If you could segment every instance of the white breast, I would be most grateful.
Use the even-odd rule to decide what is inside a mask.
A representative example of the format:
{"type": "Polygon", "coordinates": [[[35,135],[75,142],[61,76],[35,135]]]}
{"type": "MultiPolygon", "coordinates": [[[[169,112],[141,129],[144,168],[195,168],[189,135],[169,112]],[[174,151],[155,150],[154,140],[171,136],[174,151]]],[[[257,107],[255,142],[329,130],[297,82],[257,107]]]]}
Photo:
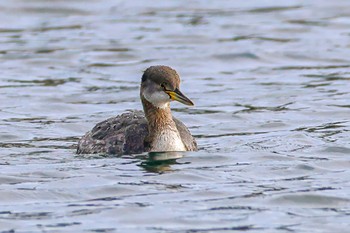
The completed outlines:
{"type": "Polygon", "coordinates": [[[157,152],[164,151],[186,151],[186,149],[182,141],[178,132],[176,131],[170,130],[167,130],[163,131],[159,134],[155,136],[153,141],[151,145],[151,151],[159,151],[157,152]]]}

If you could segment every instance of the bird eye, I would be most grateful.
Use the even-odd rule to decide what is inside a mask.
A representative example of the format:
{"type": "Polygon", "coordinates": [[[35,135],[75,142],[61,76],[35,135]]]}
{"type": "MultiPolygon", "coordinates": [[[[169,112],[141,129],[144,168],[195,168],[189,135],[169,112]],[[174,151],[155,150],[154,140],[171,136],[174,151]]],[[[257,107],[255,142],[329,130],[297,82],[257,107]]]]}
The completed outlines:
{"type": "Polygon", "coordinates": [[[165,91],[166,89],[165,83],[162,83],[161,86],[165,91]]]}

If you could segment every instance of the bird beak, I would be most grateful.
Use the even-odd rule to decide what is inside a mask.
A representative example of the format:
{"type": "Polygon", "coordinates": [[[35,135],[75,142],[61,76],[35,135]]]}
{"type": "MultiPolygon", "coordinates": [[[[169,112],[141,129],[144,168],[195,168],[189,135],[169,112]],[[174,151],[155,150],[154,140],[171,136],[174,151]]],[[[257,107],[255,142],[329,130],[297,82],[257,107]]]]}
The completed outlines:
{"type": "Polygon", "coordinates": [[[172,100],[175,100],[186,105],[188,105],[193,106],[194,104],[193,102],[182,93],[181,93],[179,89],[176,88],[174,91],[170,91],[166,90],[165,92],[169,95],[172,100]]]}

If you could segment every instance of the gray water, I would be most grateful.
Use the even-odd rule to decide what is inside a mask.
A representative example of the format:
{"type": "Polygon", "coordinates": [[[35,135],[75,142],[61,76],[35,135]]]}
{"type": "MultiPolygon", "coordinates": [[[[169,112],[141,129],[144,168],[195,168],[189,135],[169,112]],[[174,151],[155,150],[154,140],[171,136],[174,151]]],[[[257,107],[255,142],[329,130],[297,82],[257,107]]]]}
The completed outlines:
{"type": "Polygon", "coordinates": [[[349,232],[350,222],[350,82],[350,0],[260,1],[133,1],[97,0],[83,1],[7,0],[0,3],[0,232],[254,232],[349,232]],[[154,64],[169,65],[177,70],[182,78],[182,91],[195,102],[195,108],[173,103],[173,114],[185,123],[197,139],[200,152],[131,155],[122,157],[76,156],[74,151],[78,138],[100,121],[130,109],[142,109],[138,96],[140,79],[143,70],[154,64]]]}

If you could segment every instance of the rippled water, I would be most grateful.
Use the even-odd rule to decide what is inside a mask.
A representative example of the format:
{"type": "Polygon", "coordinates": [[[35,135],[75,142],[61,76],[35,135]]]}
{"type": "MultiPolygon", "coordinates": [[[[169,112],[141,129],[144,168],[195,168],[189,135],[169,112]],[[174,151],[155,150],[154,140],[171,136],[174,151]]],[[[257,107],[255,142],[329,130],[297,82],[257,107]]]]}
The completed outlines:
{"type": "Polygon", "coordinates": [[[76,1],[15,0],[0,2],[0,157],[0,232],[289,232],[349,232],[350,222],[350,141],[350,55],[350,2],[345,0],[269,1],[76,1]],[[201,148],[199,152],[175,154],[171,153],[118,157],[78,157],[74,149],[78,138],[100,121],[130,109],[141,109],[138,94],[141,72],[153,64],[165,64],[177,69],[182,77],[182,90],[197,104],[192,109],[174,102],[173,113],[185,123],[196,137],[201,148]]]}

